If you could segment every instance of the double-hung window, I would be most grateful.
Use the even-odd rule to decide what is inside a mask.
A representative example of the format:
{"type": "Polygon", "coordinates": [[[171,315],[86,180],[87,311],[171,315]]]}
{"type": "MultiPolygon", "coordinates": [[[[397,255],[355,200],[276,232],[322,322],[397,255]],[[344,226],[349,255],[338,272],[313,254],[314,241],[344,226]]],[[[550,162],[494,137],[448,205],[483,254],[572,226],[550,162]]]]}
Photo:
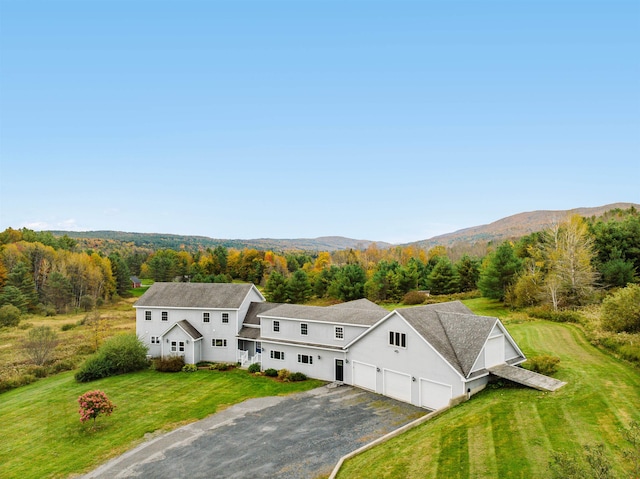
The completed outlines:
{"type": "Polygon", "coordinates": [[[168,321],[168,312],[166,311],[162,311],[161,316],[161,320],[164,321],[168,321]]]}
{"type": "Polygon", "coordinates": [[[280,321],[274,320],[273,323],[273,332],[279,332],[280,330],[280,321]]]}
{"type": "Polygon", "coordinates": [[[210,321],[210,313],[208,312],[203,312],[203,322],[205,323],[209,323],[210,321]]]}
{"type": "Polygon", "coordinates": [[[389,331],[389,345],[399,347],[406,348],[406,334],[404,333],[389,331]]]}
{"type": "Polygon", "coordinates": [[[179,344],[179,352],[184,352],[185,350],[185,343],[182,341],[180,341],[179,344]]]}
{"type": "Polygon", "coordinates": [[[147,321],[151,321],[152,317],[152,312],[150,311],[145,311],[145,320],[147,321]]]}
{"type": "Polygon", "coordinates": [[[177,342],[175,341],[171,341],[171,352],[177,352],[177,342]]]}
{"type": "Polygon", "coordinates": [[[222,313],[222,323],[229,323],[229,313],[222,313]]]}
{"type": "Polygon", "coordinates": [[[160,344],[160,337],[158,336],[151,336],[151,344],[160,344]]]}
{"type": "Polygon", "coordinates": [[[335,326],[335,339],[342,340],[344,339],[344,328],[341,326],[335,326]]]}
{"type": "Polygon", "coordinates": [[[308,324],[306,323],[301,323],[300,326],[300,334],[303,335],[308,335],[308,324]]]}

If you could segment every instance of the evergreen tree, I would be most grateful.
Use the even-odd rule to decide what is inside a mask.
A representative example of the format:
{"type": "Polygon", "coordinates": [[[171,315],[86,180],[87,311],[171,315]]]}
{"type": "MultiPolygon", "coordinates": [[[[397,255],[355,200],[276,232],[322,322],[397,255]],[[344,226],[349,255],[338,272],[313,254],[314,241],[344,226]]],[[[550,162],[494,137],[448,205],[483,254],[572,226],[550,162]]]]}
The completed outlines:
{"type": "Polygon", "coordinates": [[[346,301],[356,300],[364,297],[364,285],[366,281],[366,273],[359,264],[348,264],[338,271],[335,278],[331,283],[328,289],[327,294],[331,297],[337,298],[346,301]]]}
{"type": "Polygon", "coordinates": [[[282,303],[287,301],[288,296],[287,289],[287,281],[281,273],[277,271],[273,271],[266,282],[265,289],[265,298],[270,302],[282,303]]]}
{"type": "Polygon", "coordinates": [[[478,260],[474,259],[467,255],[465,255],[454,265],[458,276],[459,284],[459,291],[464,292],[472,291],[477,288],[477,284],[480,274],[480,264],[478,260]]]}
{"type": "Polygon", "coordinates": [[[11,305],[17,308],[21,312],[27,312],[28,301],[25,297],[23,293],[16,287],[12,285],[6,285],[2,290],[0,294],[0,306],[11,305]]]}
{"type": "Polygon", "coordinates": [[[26,263],[20,261],[11,271],[8,276],[8,284],[14,286],[20,290],[26,301],[26,308],[32,311],[36,309],[38,303],[38,299],[36,290],[36,286],[32,276],[26,263]]]}
{"type": "Polygon", "coordinates": [[[312,288],[307,275],[302,269],[298,269],[293,274],[287,283],[287,296],[290,303],[301,304],[305,303],[312,296],[312,288]]]}
{"type": "Polygon", "coordinates": [[[488,255],[482,268],[478,282],[478,287],[484,296],[493,299],[504,300],[507,288],[513,281],[521,266],[521,260],[515,256],[513,248],[509,242],[504,242],[492,253],[488,255]]]}
{"type": "Polygon", "coordinates": [[[458,279],[454,268],[448,257],[441,257],[429,275],[428,279],[429,289],[432,294],[450,294],[458,291],[458,279]]]}
{"type": "Polygon", "coordinates": [[[115,281],[116,289],[116,293],[121,297],[126,295],[131,285],[130,279],[131,275],[128,267],[126,263],[118,253],[114,253],[109,256],[110,263],[111,263],[112,274],[115,281]]]}

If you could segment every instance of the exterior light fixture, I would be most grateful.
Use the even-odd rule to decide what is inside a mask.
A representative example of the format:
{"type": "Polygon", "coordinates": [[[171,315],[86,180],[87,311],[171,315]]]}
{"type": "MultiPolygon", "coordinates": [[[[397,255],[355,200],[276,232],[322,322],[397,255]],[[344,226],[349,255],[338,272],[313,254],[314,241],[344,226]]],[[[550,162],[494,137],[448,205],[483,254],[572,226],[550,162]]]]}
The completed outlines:
{"type": "Polygon", "coordinates": [[[412,382],[415,382],[416,380],[416,378],[414,377],[412,377],[412,382]]]}
{"type": "Polygon", "coordinates": [[[345,359],[345,363],[347,363],[348,365],[349,361],[348,359],[347,359],[345,359]]]}
{"type": "Polygon", "coordinates": [[[376,367],[376,371],[379,372],[380,372],[380,368],[378,367],[376,367]]]}
{"type": "Polygon", "coordinates": [[[319,355],[317,357],[319,361],[321,358],[321,356],[319,355]]]}

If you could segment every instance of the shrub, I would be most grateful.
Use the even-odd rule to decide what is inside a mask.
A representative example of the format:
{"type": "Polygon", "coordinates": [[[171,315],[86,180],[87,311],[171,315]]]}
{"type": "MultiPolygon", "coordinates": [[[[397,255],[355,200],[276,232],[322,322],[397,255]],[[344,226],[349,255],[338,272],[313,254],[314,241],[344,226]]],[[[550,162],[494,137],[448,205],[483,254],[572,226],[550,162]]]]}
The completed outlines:
{"type": "Polygon", "coordinates": [[[48,371],[46,367],[42,366],[33,366],[27,369],[28,374],[32,374],[33,375],[37,378],[42,378],[47,377],[48,373],[48,371]]]}
{"type": "Polygon", "coordinates": [[[40,314],[41,314],[48,317],[56,316],[57,312],[55,308],[55,306],[51,305],[40,304],[39,303],[38,308],[40,310],[40,314]]]}
{"type": "Polygon", "coordinates": [[[212,363],[208,361],[200,361],[196,363],[196,366],[201,367],[210,367],[212,363]]]}
{"type": "Polygon", "coordinates": [[[44,365],[49,359],[54,350],[58,344],[57,334],[48,326],[39,326],[30,330],[27,335],[22,344],[24,351],[32,362],[37,365],[40,366],[44,365]]]}
{"type": "Polygon", "coordinates": [[[11,304],[6,304],[0,308],[0,327],[7,327],[16,326],[19,324],[21,317],[21,313],[20,309],[15,306],[11,304]]]}
{"type": "Polygon", "coordinates": [[[289,377],[290,381],[294,382],[303,381],[307,380],[307,376],[304,374],[300,372],[293,372],[289,377]]]}
{"type": "Polygon", "coordinates": [[[76,379],[80,382],[85,382],[104,377],[140,370],[148,367],[148,362],[146,356],[147,352],[147,348],[139,339],[135,334],[124,334],[115,336],[107,340],[94,356],[90,357],[76,374],[76,379]]]}
{"type": "Polygon", "coordinates": [[[13,389],[35,382],[38,379],[32,374],[24,374],[17,376],[12,376],[5,379],[0,379],[0,392],[4,392],[13,389]]]}
{"type": "Polygon", "coordinates": [[[76,326],[76,324],[70,323],[66,323],[68,324],[63,324],[61,327],[61,331],[67,331],[75,328],[76,326]]]}
{"type": "Polygon", "coordinates": [[[51,368],[53,373],[57,373],[65,371],[69,371],[75,369],[75,363],[71,360],[61,360],[53,364],[52,368],[51,368]]]}
{"type": "Polygon", "coordinates": [[[625,288],[622,288],[610,296],[604,299],[601,312],[601,318],[604,328],[611,331],[622,332],[633,332],[640,331],[640,285],[630,284],[625,288]]]}
{"type": "Polygon", "coordinates": [[[90,391],[85,393],[78,398],[78,402],[80,406],[79,412],[80,414],[80,421],[84,423],[92,418],[95,426],[95,419],[102,414],[110,416],[116,406],[112,403],[104,392],[99,390],[94,391],[90,391]]]}
{"type": "Polygon", "coordinates": [[[154,369],[160,372],[180,372],[185,364],[183,356],[169,356],[164,358],[158,358],[153,361],[153,365],[154,369]]]}
{"type": "Polygon", "coordinates": [[[411,291],[406,293],[402,299],[402,303],[406,305],[415,305],[422,304],[428,297],[426,293],[417,291],[411,291]]]}
{"type": "Polygon", "coordinates": [[[226,371],[235,367],[235,365],[230,363],[214,363],[210,365],[210,369],[213,370],[222,371],[226,371]]]}
{"type": "Polygon", "coordinates": [[[527,310],[528,314],[533,317],[561,323],[566,322],[579,323],[581,320],[581,316],[577,311],[563,310],[556,311],[546,308],[531,308],[527,310]]]}
{"type": "Polygon", "coordinates": [[[530,357],[525,364],[526,368],[534,372],[550,376],[556,373],[560,362],[560,357],[545,355],[530,357]]]}
{"type": "Polygon", "coordinates": [[[286,382],[290,381],[291,372],[289,370],[285,369],[280,369],[278,372],[277,376],[278,378],[279,379],[286,382]]]}
{"type": "Polygon", "coordinates": [[[80,304],[80,308],[86,312],[91,311],[95,306],[95,301],[93,297],[89,295],[83,295],[80,299],[79,306],[80,304]]]}
{"type": "Polygon", "coordinates": [[[252,373],[256,373],[261,371],[261,367],[260,363],[252,363],[248,368],[248,372],[252,373]]]}
{"type": "Polygon", "coordinates": [[[195,364],[185,364],[182,368],[182,372],[196,372],[198,369],[197,365],[195,364]]]}
{"type": "Polygon", "coordinates": [[[270,377],[276,377],[278,376],[278,372],[276,369],[272,368],[269,368],[264,371],[264,375],[270,377]]]}

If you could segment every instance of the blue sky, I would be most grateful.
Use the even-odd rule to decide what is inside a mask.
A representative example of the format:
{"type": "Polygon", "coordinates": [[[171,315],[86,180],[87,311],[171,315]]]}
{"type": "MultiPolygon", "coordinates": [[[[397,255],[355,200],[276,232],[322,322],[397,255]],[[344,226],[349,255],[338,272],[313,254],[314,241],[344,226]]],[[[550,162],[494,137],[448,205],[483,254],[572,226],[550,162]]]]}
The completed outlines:
{"type": "Polygon", "coordinates": [[[62,1],[0,0],[0,228],[131,231],[203,235],[218,238],[292,238],[334,235],[398,243],[424,239],[525,211],[596,206],[620,201],[640,203],[640,1],[364,1],[122,1],[62,1]]]}

